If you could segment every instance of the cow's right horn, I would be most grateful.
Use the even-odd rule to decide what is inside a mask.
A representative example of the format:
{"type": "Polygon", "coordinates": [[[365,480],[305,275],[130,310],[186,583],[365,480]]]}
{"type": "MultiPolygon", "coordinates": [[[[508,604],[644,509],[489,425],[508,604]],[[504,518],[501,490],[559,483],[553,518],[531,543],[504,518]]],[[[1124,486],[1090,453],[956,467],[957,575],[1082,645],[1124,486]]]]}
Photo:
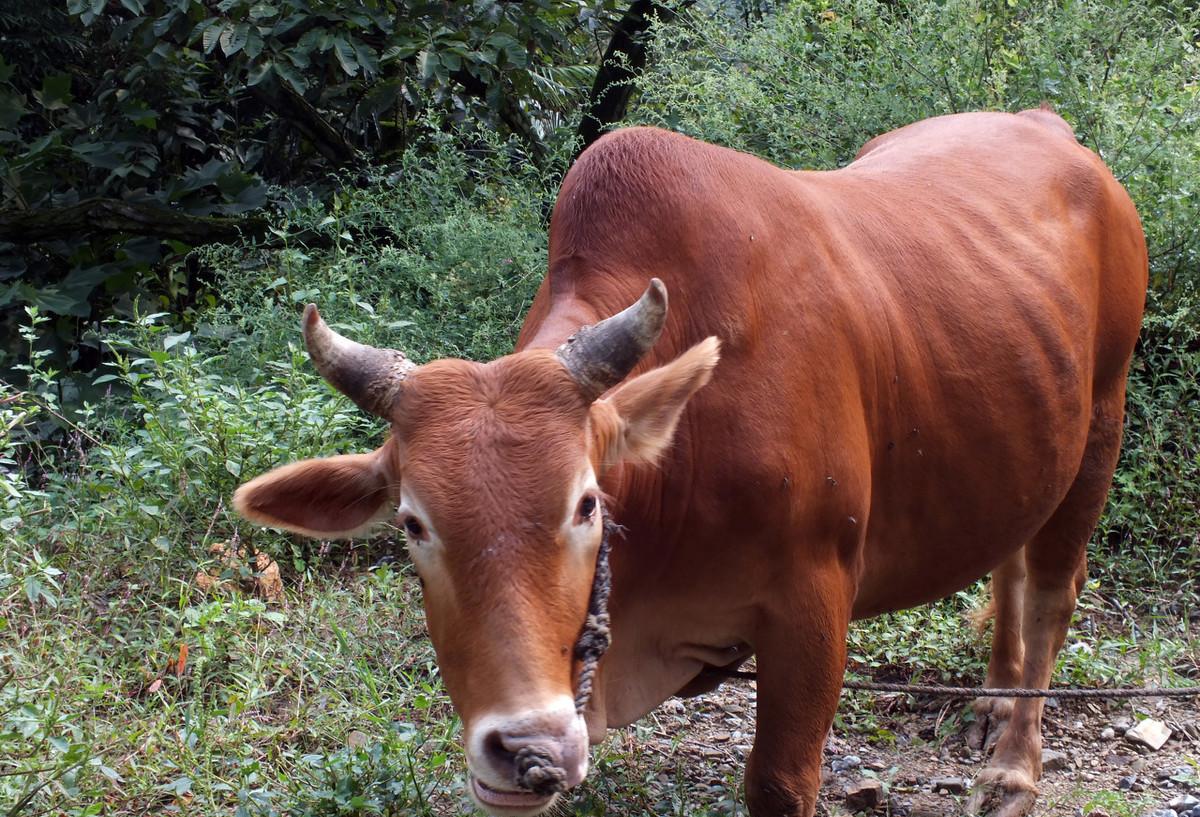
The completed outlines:
{"type": "Polygon", "coordinates": [[[406,377],[417,366],[402,353],[396,350],[375,348],[349,340],[331,329],[323,320],[314,304],[308,304],[305,310],[302,322],[302,331],[309,354],[316,368],[328,382],[364,410],[385,419],[389,419],[392,407],[406,377]]]}
{"type": "Polygon", "coordinates": [[[667,291],[661,280],[653,278],[639,300],[621,312],[594,325],[583,327],[558,348],[557,355],[589,400],[593,400],[622,381],[657,341],[664,327],[668,305],[667,291]]]}

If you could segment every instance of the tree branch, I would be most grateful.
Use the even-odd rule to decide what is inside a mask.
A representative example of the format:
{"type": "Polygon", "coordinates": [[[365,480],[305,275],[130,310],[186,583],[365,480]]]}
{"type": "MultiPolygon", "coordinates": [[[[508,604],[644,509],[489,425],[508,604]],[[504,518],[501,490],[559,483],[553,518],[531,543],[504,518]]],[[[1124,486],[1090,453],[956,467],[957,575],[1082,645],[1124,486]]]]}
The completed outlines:
{"type": "Polygon", "coordinates": [[[644,67],[647,55],[645,34],[654,18],[670,22],[675,16],[675,11],[653,0],[634,0],[618,23],[603,56],[589,97],[588,106],[579,127],[580,153],[624,118],[634,89],[633,82],[644,67]]]}
{"type": "Polygon", "coordinates": [[[267,234],[268,221],[260,216],[237,218],[190,215],[153,204],[109,198],[91,198],[70,206],[25,210],[0,210],[0,240],[18,244],[27,244],[71,238],[81,233],[124,233],[176,240],[195,245],[207,243],[231,243],[246,237],[257,237],[267,234]]]}
{"type": "Polygon", "coordinates": [[[261,83],[247,88],[251,95],[278,115],[295,125],[321,155],[335,167],[347,165],[354,161],[356,154],[354,147],[326,120],[315,107],[285,81],[280,81],[273,77],[269,77],[261,83]]]}

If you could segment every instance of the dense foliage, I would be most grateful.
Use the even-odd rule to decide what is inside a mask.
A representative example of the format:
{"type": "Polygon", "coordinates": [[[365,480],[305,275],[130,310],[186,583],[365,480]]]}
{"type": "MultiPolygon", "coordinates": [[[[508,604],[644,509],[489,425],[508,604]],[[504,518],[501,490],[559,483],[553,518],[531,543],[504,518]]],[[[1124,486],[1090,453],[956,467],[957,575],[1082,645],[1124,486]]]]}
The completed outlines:
{"type": "MultiPolygon", "coordinates": [[[[0,232],[0,308],[5,308],[4,362],[20,383],[0,389],[0,814],[454,814],[463,808],[455,730],[419,614],[419,594],[393,531],[359,547],[314,543],[241,525],[225,504],[239,481],[288,459],[364,449],[381,430],[317,378],[298,343],[299,305],[316,300],[335,327],[364,341],[400,345],[419,361],[448,354],[485,360],[508,350],[545,266],[545,220],[570,154],[584,94],[621,4],[594,2],[349,3],[168,0],[75,1],[67,8],[21,1],[0,8],[0,171],[3,215],[66,213],[83,201],[114,201],[135,209],[87,212],[83,228],[45,240],[0,232]],[[245,582],[253,571],[223,559],[213,546],[258,548],[276,559],[288,590],[283,601],[199,587],[198,570],[245,582]],[[231,229],[214,241],[196,231],[231,229]]],[[[924,116],[977,107],[1015,109],[1050,101],[1114,168],[1136,199],[1151,244],[1154,292],[1131,380],[1126,451],[1095,551],[1099,567],[1083,608],[1096,617],[1122,607],[1172,615],[1134,631],[1093,636],[1094,651],[1065,654],[1060,672],[1077,683],[1168,679],[1187,651],[1186,614],[1200,563],[1200,317],[1194,289],[1200,281],[1197,15],[1182,2],[944,0],[681,4],[673,23],[658,25],[629,121],[661,124],[794,166],[830,168],[847,163],[867,136],[924,116]]],[[[853,668],[975,679],[984,653],[957,613],[978,599],[973,591],[932,610],[911,612],[856,629],[851,642],[853,668]]],[[[646,812],[694,813],[666,796],[646,795],[642,781],[608,777],[603,800],[646,803],[646,812]]],[[[600,769],[641,768],[612,744],[596,759],[600,769]]],[[[872,720],[854,703],[842,725],[874,734],[872,720]]],[[[586,789],[574,803],[579,814],[605,813],[586,789]]]]}
{"type": "MultiPolygon", "coordinates": [[[[156,299],[162,308],[186,317],[212,299],[210,271],[189,251],[197,245],[246,239],[285,241],[286,220],[267,221],[261,213],[291,211],[297,195],[328,199],[345,185],[363,185],[410,150],[422,151],[443,130],[454,129],[463,150],[486,148],[485,133],[512,134],[505,146],[511,162],[545,164],[558,129],[576,123],[616,14],[613,0],[544,0],[534,3],[351,2],[230,0],[217,4],[191,0],[72,0],[66,6],[21,1],[0,11],[0,31],[6,44],[0,62],[0,328],[12,339],[24,304],[56,318],[52,339],[58,362],[91,371],[101,357],[97,323],[113,311],[129,317],[133,301],[156,299]]],[[[0,371],[12,364],[21,347],[0,343],[0,371]]],[[[312,233],[298,237],[309,245],[327,243],[312,233]]]]}

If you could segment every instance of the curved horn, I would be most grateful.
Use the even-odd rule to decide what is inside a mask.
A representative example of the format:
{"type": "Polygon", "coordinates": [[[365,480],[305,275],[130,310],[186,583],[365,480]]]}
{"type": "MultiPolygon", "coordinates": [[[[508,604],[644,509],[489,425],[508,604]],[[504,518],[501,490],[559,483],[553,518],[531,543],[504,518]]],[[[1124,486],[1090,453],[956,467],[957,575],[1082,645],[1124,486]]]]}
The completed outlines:
{"type": "Polygon", "coordinates": [[[557,355],[589,400],[593,400],[624,379],[638,362],[656,343],[664,327],[668,305],[667,291],[660,279],[653,278],[639,300],[621,312],[594,325],[583,327],[558,348],[557,355]]]}
{"type": "Polygon", "coordinates": [[[417,366],[399,351],[372,347],[349,340],[332,330],[323,320],[314,304],[307,304],[302,321],[302,330],[308,352],[316,368],[327,381],[364,410],[385,419],[390,418],[391,408],[406,377],[417,366]]]}

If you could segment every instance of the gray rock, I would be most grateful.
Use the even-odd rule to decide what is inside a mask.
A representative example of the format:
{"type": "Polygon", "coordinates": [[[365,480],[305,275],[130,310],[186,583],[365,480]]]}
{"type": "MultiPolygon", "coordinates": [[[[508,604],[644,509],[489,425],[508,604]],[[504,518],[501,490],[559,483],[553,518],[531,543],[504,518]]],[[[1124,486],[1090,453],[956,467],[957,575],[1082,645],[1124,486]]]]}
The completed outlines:
{"type": "Polygon", "coordinates": [[[1066,753],[1049,749],[1043,749],[1041,755],[1041,759],[1043,771],[1060,771],[1069,767],[1070,763],[1069,757],[1066,753]]]}
{"type": "Polygon", "coordinates": [[[1120,778],[1118,782],[1118,788],[1121,790],[1127,791],[1131,790],[1136,782],[1136,777],[1132,775],[1120,778]]]}
{"type": "Polygon", "coordinates": [[[883,787],[881,781],[874,779],[865,778],[846,788],[846,805],[853,811],[872,811],[883,801],[883,787]]]}
{"type": "Polygon", "coordinates": [[[1174,810],[1168,809],[1158,810],[1146,814],[1145,817],[1178,817],[1178,814],[1174,810]]]}
{"type": "Polygon", "coordinates": [[[940,777],[931,779],[931,787],[934,792],[944,791],[951,794],[961,794],[966,792],[967,788],[967,781],[960,777],[940,777]]]}
{"type": "Polygon", "coordinates": [[[1115,738],[1116,734],[1115,730],[1111,727],[1106,727],[1101,731],[1100,738],[1103,740],[1111,740],[1115,738]]]}
{"type": "Polygon", "coordinates": [[[1168,804],[1168,808],[1181,812],[1191,811],[1200,805],[1200,799],[1190,794],[1181,794],[1172,799],[1168,804]]]}
{"type": "Polygon", "coordinates": [[[857,768],[862,764],[861,758],[855,755],[847,755],[843,757],[832,761],[831,766],[832,770],[837,773],[857,768]]]}

